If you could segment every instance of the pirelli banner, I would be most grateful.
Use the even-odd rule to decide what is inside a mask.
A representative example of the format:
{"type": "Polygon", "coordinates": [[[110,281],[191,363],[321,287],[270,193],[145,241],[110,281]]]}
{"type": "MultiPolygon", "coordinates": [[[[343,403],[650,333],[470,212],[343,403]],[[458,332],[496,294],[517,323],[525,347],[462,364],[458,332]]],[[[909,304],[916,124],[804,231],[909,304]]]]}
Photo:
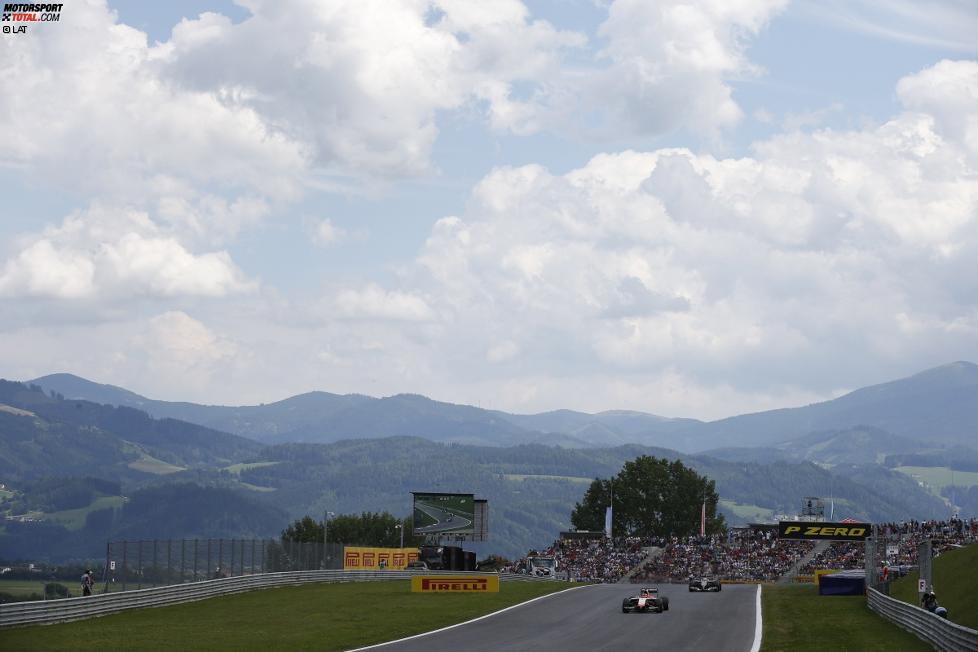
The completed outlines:
{"type": "Polygon", "coordinates": [[[454,593],[461,592],[482,593],[499,591],[499,577],[494,575],[478,576],[460,576],[438,575],[436,576],[412,576],[411,581],[411,591],[418,593],[454,593]]]}
{"type": "Polygon", "coordinates": [[[368,547],[358,547],[344,546],[344,570],[404,570],[408,563],[418,559],[419,554],[417,549],[384,548],[368,547]]]}
{"type": "Polygon", "coordinates": [[[779,525],[779,538],[786,539],[813,540],[862,541],[872,535],[872,525],[868,523],[845,523],[815,522],[781,521],[779,525]]]}

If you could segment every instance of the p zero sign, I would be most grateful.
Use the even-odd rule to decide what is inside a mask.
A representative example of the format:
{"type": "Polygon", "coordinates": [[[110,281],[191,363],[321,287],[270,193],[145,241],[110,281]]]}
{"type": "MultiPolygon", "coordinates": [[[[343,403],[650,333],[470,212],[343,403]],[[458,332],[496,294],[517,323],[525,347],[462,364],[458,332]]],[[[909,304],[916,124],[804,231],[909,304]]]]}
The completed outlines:
{"type": "Polygon", "coordinates": [[[779,539],[816,540],[861,541],[872,535],[872,525],[867,523],[844,523],[783,521],[779,522],[779,539]]]}
{"type": "Polygon", "coordinates": [[[495,576],[460,576],[439,575],[435,576],[412,576],[411,581],[411,591],[418,593],[448,593],[463,592],[482,593],[499,591],[499,578],[495,576]]]}

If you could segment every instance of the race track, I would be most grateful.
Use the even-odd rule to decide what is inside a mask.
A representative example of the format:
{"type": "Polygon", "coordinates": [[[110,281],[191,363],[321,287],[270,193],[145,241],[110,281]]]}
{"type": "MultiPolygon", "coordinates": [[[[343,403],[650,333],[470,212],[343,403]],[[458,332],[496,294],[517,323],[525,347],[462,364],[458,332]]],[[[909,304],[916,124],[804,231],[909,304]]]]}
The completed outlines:
{"type": "Polygon", "coordinates": [[[621,599],[637,591],[640,585],[588,585],[562,593],[461,626],[428,635],[374,647],[379,652],[425,652],[455,650],[476,652],[543,650],[559,650],[563,652],[583,652],[623,650],[697,650],[749,652],[754,641],[756,585],[725,585],[720,593],[689,593],[685,585],[659,585],[661,594],[670,598],[670,610],[662,614],[646,613],[621,613],[621,599]]]}

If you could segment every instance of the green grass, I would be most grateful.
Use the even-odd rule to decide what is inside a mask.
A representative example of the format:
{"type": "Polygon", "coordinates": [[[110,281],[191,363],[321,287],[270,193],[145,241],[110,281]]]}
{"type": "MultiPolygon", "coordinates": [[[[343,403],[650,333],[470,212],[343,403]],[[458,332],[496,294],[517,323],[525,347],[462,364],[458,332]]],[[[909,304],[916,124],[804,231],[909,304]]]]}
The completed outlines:
{"type": "Polygon", "coordinates": [[[9,490],[4,489],[0,489],[0,500],[6,499],[10,498],[14,496],[14,492],[9,490]]]}
{"type": "Polygon", "coordinates": [[[894,469],[926,484],[932,493],[939,496],[942,488],[953,484],[960,487],[974,486],[978,484],[978,472],[954,471],[947,467],[935,467],[901,466],[894,469]]]}
{"type": "Polygon", "coordinates": [[[127,466],[131,469],[156,475],[167,475],[185,470],[185,468],[167,463],[147,454],[143,453],[139,459],[129,463],[127,466]]]}
{"type": "MultiPolygon", "coordinates": [[[[978,577],[978,543],[945,553],[933,559],[932,566],[934,588],[940,605],[948,609],[951,621],[973,629],[978,629],[978,597],[974,590],[978,577]]],[[[917,587],[918,573],[914,572],[893,582],[890,593],[892,597],[917,605],[918,601],[917,587]]]]}
{"type": "Polygon", "coordinates": [[[227,471],[238,476],[244,470],[259,468],[277,465],[282,462],[277,461],[271,461],[267,462],[239,463],[224,467],[223,470],[227,471]]]}
{"type": "Polygon", "coordinates": [[[865,596],[819,596],[816,587],[809,585],[764,586],[762,594],[763,634],[761,652],[801,652],[806,651],[859,652],[872,651],[889,652],[897,650],[901,652],[928,651],[932,648],[916,637],[878,616],[867,608],[865,596]]]}
{"type": "Polygon", "coordinates": [[[734,501],[721,499],[720,502],[721,506],[727,509],[740,518],[748,522],[759,522],[771,518],[774,510],[751,504],[742,504],[734,501]]]}
{"type": "Polygon", "coordinates": [[[142,610],[65,624],[0,630],[0,649],[24,651],[95,650],[257,650],[323,651],[346,650],[437,629],[568,587],[565,582],[502,583],[499,594],[411,594],[409,582],[403,581],[308,585],[264,590],[188,604],[142,610]]]}
{"type": "Polygon", "coordinates": [[[588,484],[593,482],[593,478],[580,477],[576,476],[570,476],[527,474],[504,474],[503,476],[506,480],[523,481],[530,479],[558,480],[580,484],[588,484]]]}
{"type": "Polygon", "coordinates": [[[255,485],[239,481],[239,485],[244,488],[254,491],[264,493],[274,492],[278,490],[274,487],[270,487],[255,485]]]}
{"type": "MultiPolygon", "coordinates": [[[[0,593],[7,593],[17,596],[27,596],[31,594],[36,594],[43,595],[46,581],[36,580],[22,580],[0,579],[0,593]]],[[[65,584],[71,592],[73,587],[67,582],[61,581],[60,583],[65,584]]]]}
{"type": "Polygon", "coordinates": [[[101,496],[85,507],[76,509],[59,511],[45,514],[44,519],[50,521],[56,522],[64,526],[70,530],[77,530],[84,526],[87,515],[94,511],[109,508],[117,508],[122,506],[125,502],[125,498],[121,496],[101,496]]]}

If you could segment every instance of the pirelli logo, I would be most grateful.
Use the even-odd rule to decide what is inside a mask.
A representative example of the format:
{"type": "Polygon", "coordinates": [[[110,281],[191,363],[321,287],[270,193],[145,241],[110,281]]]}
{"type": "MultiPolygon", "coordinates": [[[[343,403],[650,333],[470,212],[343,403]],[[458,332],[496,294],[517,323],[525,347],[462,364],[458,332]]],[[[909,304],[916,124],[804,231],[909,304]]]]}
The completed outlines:
{"type": "Polygon", "coordinates": [[[499,578],[495,576],[415,576],[411,578],[411,592],[430,593],[463,592],[483,593],[499,591],[499,578]]]}
{"type": "Polygon", "coordinates": [[[855,541],[863,540],[872,535],[872,525],[865,523],[835,523],[821,522],[815,523],[807,522],[781,521],[779,525],[779,537],[786,539],[831,540],[855,541]]]}

